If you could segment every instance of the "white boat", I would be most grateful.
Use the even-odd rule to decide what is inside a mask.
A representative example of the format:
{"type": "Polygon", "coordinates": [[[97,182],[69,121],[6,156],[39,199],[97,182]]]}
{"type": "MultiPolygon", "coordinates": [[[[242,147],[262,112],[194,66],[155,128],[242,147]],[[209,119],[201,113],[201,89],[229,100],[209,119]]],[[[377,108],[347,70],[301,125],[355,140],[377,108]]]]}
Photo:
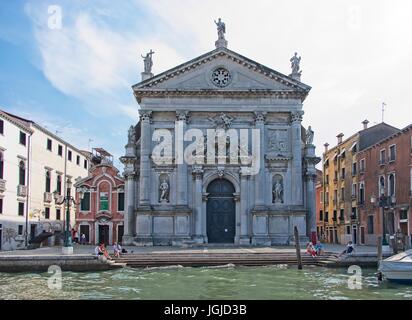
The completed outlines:
{"type": "Polygon", "coordinates": [[[412,283],[412,249],[407,251],[403,252],[390,257],[380,262],[378,270],[385,278],[391,281],[400,282],[412,283]]]}

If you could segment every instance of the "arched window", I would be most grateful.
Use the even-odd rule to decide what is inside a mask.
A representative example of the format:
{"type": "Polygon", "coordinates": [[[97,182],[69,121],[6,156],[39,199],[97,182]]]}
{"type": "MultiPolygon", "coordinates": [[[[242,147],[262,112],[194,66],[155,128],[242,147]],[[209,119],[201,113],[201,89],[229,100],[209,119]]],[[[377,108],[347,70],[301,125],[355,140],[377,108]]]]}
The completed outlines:
{"type": "Polygon", "coordinates": [[[3,152],[0,152],[0,179],[4,179],[4,156],[3,152]]]}
{"type": "Polygon", "coordinates": [[[50,193],[51,191],[51,173],[50,171],[46,171],[46,175],[45,179],[46,177],[45,192],[46,192],[50,193]]]}
{"type": "Polygon", "coordinates": [[[58,194],[61,195],[62,189],[62,179],[61,175],[58,175],[57,178],[57,184],[56,189],[58,194]]]}
{"type": "Polygon", "coordinates": [[[388,180],[389,180],[388,185],[388,195],[391,196],[395,196],[395,176],[394,174],[390,174],[388,180]]]}
{"type": "Polygon", "coordinates": [[[26,184],[26,169],[24,161],[20,161],[19,166],[19,184],[23,186],[26,184]]]}

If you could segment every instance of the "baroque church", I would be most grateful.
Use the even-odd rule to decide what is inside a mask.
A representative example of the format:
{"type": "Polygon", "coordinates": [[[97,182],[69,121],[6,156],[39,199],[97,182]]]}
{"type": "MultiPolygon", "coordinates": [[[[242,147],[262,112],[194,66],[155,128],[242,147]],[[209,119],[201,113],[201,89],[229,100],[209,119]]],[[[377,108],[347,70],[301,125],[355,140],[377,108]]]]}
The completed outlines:
{"type": "Polygon", "coordinates": [[[140,107],[140,118],[137,124],[130,128],[126,153],[121,159],[124,166],[126,205],[123,244],[136,246],[168,245],[178,246],[192,244],[230,243],[238,245],[282,245],[294,243],[294,227],[297,227],[302,241],[316,237],[315,194],[316,165],[320,160],[315,154],[313,142],[313,130],[302,128],[303,103],[312,87],[301,82],[300,59],[296,54],[291,59],[292,73],[288,76],[271,69],[228,49],[228,43],[225,37],[225,24],[219,19],[217,23],[218,37],[215,49],[158,75],[152,73],[152,57],[155,52],[151,51],[144,57],[144,69],[141,82],[132,87],[135,98],[140,107]],[[158,147],[163,144],[164,150],[158,153],[158,147]],[[156,158],[159,153],[162,161],[156,158]]]}

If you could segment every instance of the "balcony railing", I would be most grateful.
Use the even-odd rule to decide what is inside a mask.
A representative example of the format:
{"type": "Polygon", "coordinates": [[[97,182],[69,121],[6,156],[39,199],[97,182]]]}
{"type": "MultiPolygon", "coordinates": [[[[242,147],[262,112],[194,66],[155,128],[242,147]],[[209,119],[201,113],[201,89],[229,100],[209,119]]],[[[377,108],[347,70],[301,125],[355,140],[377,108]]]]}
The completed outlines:
{"type": "Polygon", "coordinates": [[[22,185],[18,185],[17,190],[17,196],[22,197],[27,197],[27,186],[22,185]]]}
{"type": "Polygon", "coordinates": [[[2,179],[0,179],[0,192],[4,192],[6,189],[6,181],[2,179]]]}
{"type": "Polygon", "coordinates": [[[45,192],[44,195],[44,202],[47,203],[51,203],[53,199],[53,194],[49,192],[45,192]]]}

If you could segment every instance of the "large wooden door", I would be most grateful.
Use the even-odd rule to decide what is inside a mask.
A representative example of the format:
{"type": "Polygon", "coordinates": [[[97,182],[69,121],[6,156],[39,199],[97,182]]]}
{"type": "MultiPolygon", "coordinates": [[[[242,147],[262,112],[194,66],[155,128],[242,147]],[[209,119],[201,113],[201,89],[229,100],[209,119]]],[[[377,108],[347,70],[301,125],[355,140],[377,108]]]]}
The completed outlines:
{"type": "Polygon", "coordinates": [[[109,245],[109,226],[107,225],[99,225],[99,244],[100,244],[104,243],[106,246],[109,245]]]}
{"type": "Polygon", "coordinates": [[[236,232],[235,228],[236,222],[234,195],[235,190],[232,184],[228,180],[220,179],[212,182],[208,187],[207,191],[209,194],[207,204],[207,234],[209,243],[234,243],[235,234],[236,232]]]}

